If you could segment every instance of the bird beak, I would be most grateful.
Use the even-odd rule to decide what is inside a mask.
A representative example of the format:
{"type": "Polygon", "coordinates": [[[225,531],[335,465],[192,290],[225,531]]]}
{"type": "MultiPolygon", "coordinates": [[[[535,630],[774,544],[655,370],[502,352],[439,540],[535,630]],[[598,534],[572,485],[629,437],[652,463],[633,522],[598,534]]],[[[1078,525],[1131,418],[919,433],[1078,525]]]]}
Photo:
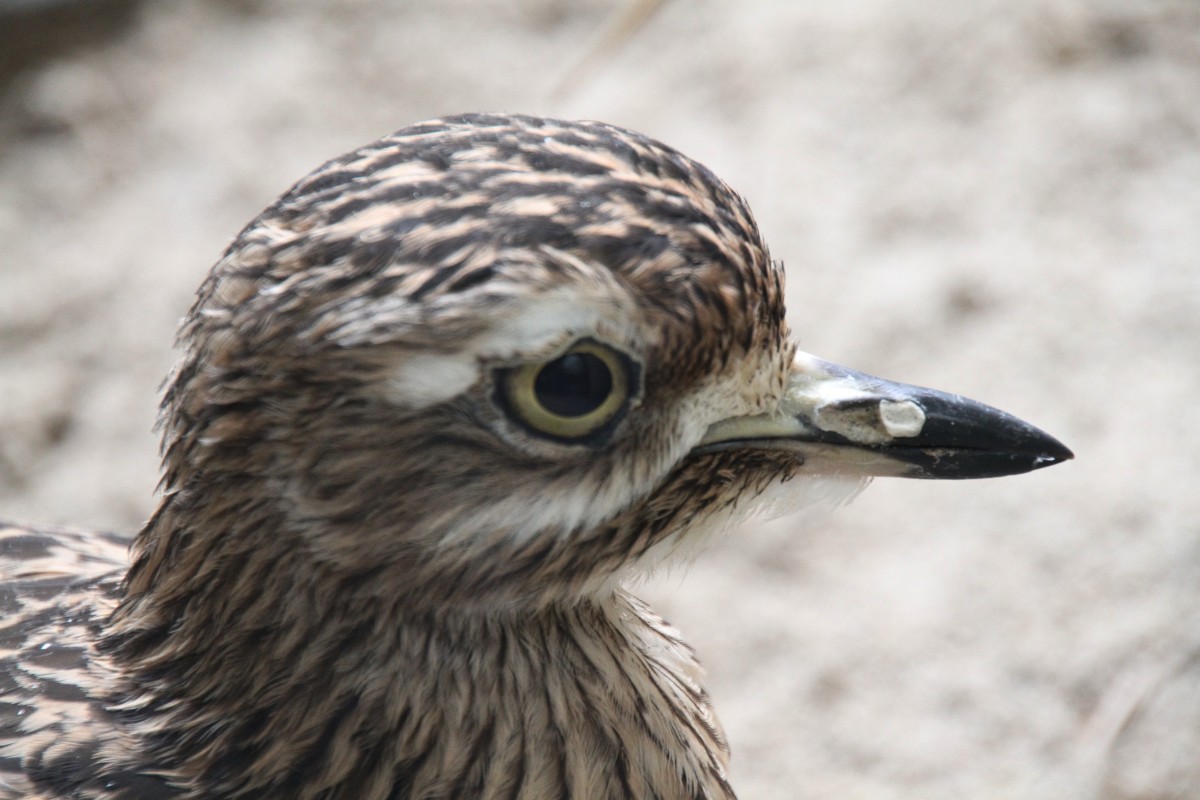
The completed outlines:
{"type": "Polygon", "coordinates": [[[891,382],[800,353],[796,357],[779,413],[729,419],[711,425],[696,451],[701,452],[751,448],[785,450],[803,454],[807,471],[822,473],[938,479],[990,478],[1023,473],[1074,458],[1072,452],[1054,437],[1002,411],[967,398],[922,387],[891,382]]]}

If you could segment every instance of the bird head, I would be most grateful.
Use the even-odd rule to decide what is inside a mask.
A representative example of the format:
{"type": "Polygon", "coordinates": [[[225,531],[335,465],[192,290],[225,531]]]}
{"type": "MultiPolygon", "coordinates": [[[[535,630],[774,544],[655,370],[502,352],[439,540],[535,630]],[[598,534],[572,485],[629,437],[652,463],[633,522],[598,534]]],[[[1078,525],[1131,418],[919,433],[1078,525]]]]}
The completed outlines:
{"type": "MultiPolygon", "coordinates": [[[[767,494],[801,492],[801,477],[833,476],[848,495],[868,476],[981,477],[1026,471],[1071,457],[1055,439],[1005,414],[961,397],[875,379],[797,352],[786,325],[782,267],[771,260],[746,202],[701,164],[649,138],[605,124],[502,115],[465,115],[415,125],[328,163],[298,183],[241,232],[206,281],[181,331],[184,353],[163,402],[165,508],[202,506],[228,522],[190,536],[219,538],[227,555],[267,545],[347,581],[386,587],[414,605],[539,603],[600,593],[636,565],[703,536],[767,494]]],[[[140,546],[157,547],[153,523],[140,546]]]]}

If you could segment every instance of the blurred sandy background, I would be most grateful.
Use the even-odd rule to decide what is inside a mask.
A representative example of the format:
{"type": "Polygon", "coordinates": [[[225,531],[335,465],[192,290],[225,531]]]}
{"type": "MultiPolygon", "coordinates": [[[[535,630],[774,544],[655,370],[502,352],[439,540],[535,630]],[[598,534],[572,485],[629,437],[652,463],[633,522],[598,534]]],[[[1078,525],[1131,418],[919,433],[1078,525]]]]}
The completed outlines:
{"type": "Polygon", "coordinates": [[[788,264],[793,324],[807,350],[888,377],[960,392],[1002,407],[1052,431],[1076,450],[1078,461],[1024,477],[977,483],[878,482],[852,505],[817,525],[789,519],[747,525],[695,563],[641,590],[699,649],[734,750],[734,781],[744,798],[1200,798],[1200,36],[1200,4],[1192,0],[979,0],[669,2],[559,99],[552,92],[620,11],[618,0],[145,2],[93,0],[48,14],[0,18],[0,517],[134,530],[152,508],[157,454],[151,427],[175,325],[201,278],[235,231],[293,181],[323,160],[418,119],[464,110],[508,110],[607,120],[655,135],[710,165],[750,199],[776,255],[788,264]]]}

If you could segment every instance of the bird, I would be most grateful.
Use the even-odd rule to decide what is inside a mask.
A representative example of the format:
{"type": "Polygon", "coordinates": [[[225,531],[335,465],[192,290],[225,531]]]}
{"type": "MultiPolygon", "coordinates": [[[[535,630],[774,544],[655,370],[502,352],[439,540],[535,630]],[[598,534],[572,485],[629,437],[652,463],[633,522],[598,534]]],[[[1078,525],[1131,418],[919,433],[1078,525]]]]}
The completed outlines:
{"type": "Polygon", "coordinates": [[[798,350],[785,317],[783,267],[770,254],[746,201],[705,166],[653,138],[605,123],[477,112],[416,123],[326,163],[291,187],[237,235],[205,279],[179,329],[179,360],[164,386],[160,415],[162,471],[157,508],[135,536],[4,524],[0,533],[0,798],[115,800],[186,798],[333,800],[732,798],[728,747],[692,648],[626,586],[632,576],[683,557],[762,503],[812,503],[813,487],[848,498],[874,476],[956,479],[1020,474],[1072,458],[1062,442],[1011,415],[961,396],[875,378],[798,350]]]}

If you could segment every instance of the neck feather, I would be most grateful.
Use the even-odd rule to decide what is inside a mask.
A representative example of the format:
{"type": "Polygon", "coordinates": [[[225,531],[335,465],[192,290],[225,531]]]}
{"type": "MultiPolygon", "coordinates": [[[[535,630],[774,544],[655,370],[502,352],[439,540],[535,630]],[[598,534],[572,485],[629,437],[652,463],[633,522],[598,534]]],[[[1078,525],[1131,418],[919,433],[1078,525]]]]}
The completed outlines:
{"type": "Polygon", "coordinates": [[[204,541],[180,531],[144,544],[129,581],[128,593],[111,624],[104,644],[126,677],[116,699],[123,716],[158,764],[169,765],[177,781],[202,796],[347,800],[459,797],[596,800],[637,797],[732,799],[725,773],[727,748],[704,691],[693,655],[674,630],[635,598],[619,590],[606,596],[525,609],[420,611],[313,568],[295,548],[256,548],[255,554],[204,551],[204,541]],[[187,572],[186,580],[163,580],[167,567],[187,572]]]}

